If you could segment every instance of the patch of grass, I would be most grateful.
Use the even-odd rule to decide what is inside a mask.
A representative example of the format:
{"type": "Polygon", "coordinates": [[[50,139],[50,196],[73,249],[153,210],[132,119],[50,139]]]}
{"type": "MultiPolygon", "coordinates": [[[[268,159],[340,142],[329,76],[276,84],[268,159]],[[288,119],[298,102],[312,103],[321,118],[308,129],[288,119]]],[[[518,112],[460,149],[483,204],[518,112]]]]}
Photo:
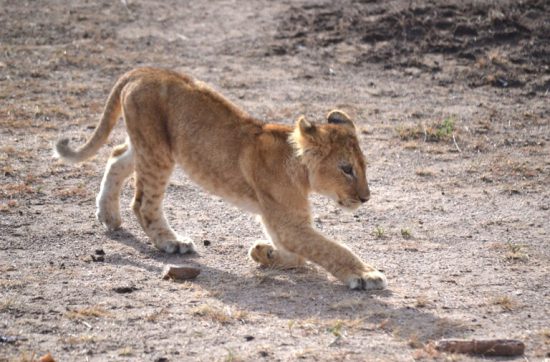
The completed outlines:
{"type": "Polygon", "coordinates": [[[374,230],[374,235],[376,238],[381,239],[385,237],[385,230],[380,226],[376,226],[374,230]]]}
{"type": "Polygon", "coordinates": [[[345,335],[345,333],[343,330],[343,325],[342,321],[338,320],[332,325],[331,325],[327,328],[327,332],[331,333],[335,338],[329,345],[330,346],[336,346],[345,335]]]}
{"type": "Polygon", "coordinates": [[[331,333],[334,336],[338,338],[341,338],[343,335],[343,327],[344,325],[342,321],[341,320],[337,320],[331,325],[327,327],[327,332],[331,333]]]}
{"type": "Polygon", "coordinates": [[[80,335],[78,336],[73,335],[65,337],[64,337],[60,339],[61,343],[65,344],[74,345],[99,342],[103,340],[106,338],[101,337],[101,338],[95,335],[80,335]]]}
{"type": "Polygon", "coordinates": [[[13,200],[8,200],[8,201],[4,203],[5,202],[0,203],[0,212],[6,212],[10,211],[10,210],[18,207],[19,206],[19,202],[16,200],[11,199],[13,200]]]}
{"type": "MultiPolygon", "coordinates": [[[[20,288],[24,287],[27,284],[21,280],[3,279],[1,280],[0,281],[0,288],[5,289],[13,289],[20,288]]],[[[0,311],[3,304],[3,302],[0,302],[0,311]]]]}
{"type": "Polygon", "coordinates": [[[349,298],[351,299],[345,299],[340,301],[332,304],[328,307],[332,310],[347,310],[354,311],[365,307],[367,304],[365,300],[361,299],[349,298]]]}
{"type": "Polygon", "coordinates": [[[167,310],[165,308],[161,308],[161,309],[150,314],[145,317],[145,320],[149,322],[154,322],[158,321],[161,317],[167,314],[167,310]]]}
{"type": "Polygon", "coordinates": [[[437,140],[446,139],[450,138],[451,137],[454,130],[454,119],[450,117],[449,117],[445,119],[438,125],[436,125],[435,130],[435,135],[437,139],[437,140]]]}
{"type": "Polygon", "coordinates": [[[517,302],[513,299],[507,296],[500,296],[493,299],[492,302],[493,305],[497,305],[501,307],[504,311],[511,311],[515,309],[519,306],[517,302]]]}
{"type": "Polygon", "coordinates": [[[422,139],[424,135],[423,129],[424,128],[420,125],[407,126],[401,125],[396,127],[396,131],[398,135],[399,138],[404,141],[409,141],[413,140],[422,139]]]}
{"type": "Polygon", "coordinates": [[[224,359],[224,362],[238,362],[243,361],[243,359],[237,356],[234,351],[228,348],[226,348],[227,354],[224,359]]]}
{"type": "Polygon", "coordinates": [[[431,303],[427,297],[425,296],[419,296],[416,298],[415,307],[418,308],[424,308],[428,307],[431,303]]]}
{"type": "Polygon", "coordinates": [[[13,360],[15,362],[35,362],[36,360],[36,353],[34,352],[21,352],[21,353],[18,357],[13,360]]]}
{"type": "Polygon", "coordinates": [[[2,189],[0,191],[0,197],[7,198],[12,198],[17,196],[34,194],[35,192],[34,188],[26,182],[19,182],[21,183],[6,184],[2,185],[2,189]]]}
{"type": "Polygon", "coordinates": [[[79,185],[71,187],[70,187],[58,190],[55,192],[55,195],[63,199],[72,197],[85,198],[89,195],[89,193],[87,189],[84,185],[79,185]]]}
{"type": "Polygon", "coordinates": [[[401,230],[401,234],[404,239],[410,239],[412,238],[412,234],[410,230],[408,228],[404,228],[402,229],[401,230]]]}
{"type": "Polygon", "coordinates": [[[453,117],[448,117],[442,120],[430,123],[426,125],[420,124],[411,125],[407,126],[401,125],[396,128],[397,133],[399,138],[404,141],[419,140],[423,140],[426,142],[437,142],[451,140],[455,129],[455,121],[453,117]]]}
{"type": "Polygon", "coordinates": [[[15,169],[10,165],[3,165],[0,169],[0,173],[4,175],[6,177],[10,177],[15,175],[15,169]]]}
{"type": "Polygon", "coordinates": [[[5,312],[10,310],[14,308],[15,303],[13,299],[6,299],[0,302],[0,312],[5,312]]]}
{"type": "Polygon", "coordinates": [[[223,325],[233,323],[237,321],[244,322],[248,317],[248,312],[240,310],[233,310],[233,311],[228,308],[226,310],[210,305],[206,304],[199,306],[192,309],[191,312],[193,315],[198,316],[223,325]]]}
{"type": "Polygon", "coordinates": [[[507,260],[512,261],[520,261],[525,262],[529,260],[528,254],[524,252],[523,247],[522,245],[511,242],[507,242],[507,247],[508,251],[505,256],[507,260]]]}
{"type": "Polygon", "coordinates": [[[123,348],[122,348],[118,350],[118,355],[120,356],[127,357],[132,356],[134,355],[134,351],[133,351],[132,347],[128,346],[123,348]]]}
{"type": "Polygon", "coordinates": [[[92,306],[88,307],[79,309],[71,310],[65,313],[65,316],[70,319],[75,320],[81,319],[100,318],[111,317],[111,314],[102,308],[98,306],[92,306]]]}
{"type": "MultiPolygon", "coordinates": [[[[429,342],[418,349],[413,352],[412,357],[415,360],[423,360],[425,359],[430,360],[434,360],[439,358],[441,354],[440,353],[436,348],[434,342],[429,342]]],[[[447,357],[449,357],[449,360],[452,356],[453,355],[447,357]]]]}
{"type": "Polygon", "coordinates": [[[414,150],[418,149],[419,146],[417,141],[409,141],[404,144],[403,143],[403,148],[407,150],[414,150]]]}

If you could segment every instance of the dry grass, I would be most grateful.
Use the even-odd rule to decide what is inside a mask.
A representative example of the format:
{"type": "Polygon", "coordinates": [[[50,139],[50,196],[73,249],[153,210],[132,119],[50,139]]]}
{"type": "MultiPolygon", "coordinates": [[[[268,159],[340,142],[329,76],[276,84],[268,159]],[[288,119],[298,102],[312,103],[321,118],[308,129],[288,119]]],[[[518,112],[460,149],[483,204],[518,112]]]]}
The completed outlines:
{"type": "Polygon", "coordinates": [[[0,312],[6,312],[14,308],[15,304],[15,303],[14,299],[8,298],[10,299],[5,299],[1,301],[0,302],[0,312]]]}
{"type": "MultiPolygon", "coordinates": [[[[504,252],[504,256],[506,260],[511,261],[518,261],[525,262],[529,260],[529,256],[524,249],[525,245],[518,244],[511,242],[504,243],[500,242],[495,242],[488,245],[489,249],[497,251],[504,252]]],[[[496,224],[500,225],[498,222],[496,224]]]]}
{"type": "Polygon", "coordinates": [[[350,299],[345,299],[335,303],[331,304],[329,308],[332,310],[341,310],[339,311],[346,310],[355,311],[361,309],[362,309],[367,306],[367,302],[363,299],[357,298],[348,298],[350,299]]]}
{"type": "Polygon", "coordinates": [[[13,200],[9,200],[6,202],[1,202],[0,205],[0,212],[6,212],[18,207],[19,206],[19,202],[16,200],[15,200],[11,199],[13,200]]]}
{"type": "Polygon", "coordinates": [[[509,242],[511,243],[507,243],[507,248],[508,250],[505,255],[506,259],[510,261],[519,261],[524,262],[528,261],[529,257],[527,253],[524,252],[523,247],[522,245],[513,243],[509,242]]]}
{"type": "Polygon", "coordinates": [[[414,360],[425,360],[423,359],[433,360],[437,359],[440,357],[440,353],[435,347],[435,343],[431,342],[430,342],[418,349],[413,352],[412,356],[414,360]]]}
{"type": "MultiPolygon", "coordinates": [[[[25,282],[21,280],[7,279],[0,279],[0,288],[5,289],[10,289],[21,288],[25,286],[26,284],[25,282]]],[[[1,301],[0,303],[0,307],[2,305],[1,301]]]]}
{"type": "Polygon", "coordinates": [[[66,317],[73,320],[83,319],[100,318],[105,318],[113,316],[108,312],[99,306],[92,306],[84,308],[72,310],[65,313],[66,317]]]}
{"type": "Polygon", "coordinates": [[[15,175],[15,170],[12,165],[4,165],[0,167],[0,174],[1,174],[6,177],[13,176],[15,175]]]}
{"type": "Polygon", "coordinates": [[[419,146],[418,142],[413,140],[414,141],[409,141],[403,144],[403,148],[407,150],[415,150],[419,148],[419,146]]]}
{"type": "Polygon", "coordinates": [[[239,362],[244,361],[241,357],[237,356],[234,351],[230,349],[226,349],[227,353],[223,360],[225,362],[239,362]]]}
{"type": "Polygon", "coordinates": [[[105,340],[105,337],[100,337],[96,335],[72,335],[60,338],[60,342],[64,344],[75,345],[99,342],[105,340]]]}
{"type": "Polygon", "coordinates": [[[166,308],[161,308],[161,309],[150,314],[145,317],[145,320],[149,322],[155,322],[162,318],[162,317],[167,315],[168,313],[166,308]]]}
{"type": "Polygon", "coordinates": [[[129,357],[134,355],[134,351],[133,351],[132,347],[128,346],[122,348],[117,351],[118,355],[124,357],[129,357]]]}
{"type": "Polygon", "coordinates": [[[37,357],[35,352],[30,352],[24,351],[19,353],[21,354],[12,360],[5,359],[7,360],[0,359],[0,361],[4,361],[23,362],[35,362],[37,357]]]}
{"type": "Polygon", "coordinates": [[[431,304],[431,303],[427,296],[425,296],[421,295],[416,298],[415,305],[416,308],[425,308],[430,306],[431,304]]]}
{"type": "Polygon", "coordinates": [[[492,299],[491,304],[496,305],[501,307],[503,311],[512,311],[518,308],[519,306],[518,302],[511,298],[507,296],[499,296],[492,299]]]}
{"type": "Polygon", "coordinates": [[[221,308],[206,304],[193,308],[191,311],[192,314],[217,323],[225,325],[226,324],[230,324],[236,322],[244,322],[248,317],[248,312],[241,310],[233,310],[228,307],[221,309],[221,308]]]}
{"type": "Polygon", "coordinates": [[[27,195],[34,194],[36,191],[31,185],[26,182],[18,182],[20,183],[4,184],[0,190],[0,197],[6,198],[10,198],[27,195]]]}
{"type": "Polygon", "coordinates": [[[74,186],[57,190],[56,190],[54,194],[59,197],[63,199],[64,198],[74,197],[81,198],[85,198],[89,196],[89,192],[84,185],[76,185],[78,186],[74,186]]]}

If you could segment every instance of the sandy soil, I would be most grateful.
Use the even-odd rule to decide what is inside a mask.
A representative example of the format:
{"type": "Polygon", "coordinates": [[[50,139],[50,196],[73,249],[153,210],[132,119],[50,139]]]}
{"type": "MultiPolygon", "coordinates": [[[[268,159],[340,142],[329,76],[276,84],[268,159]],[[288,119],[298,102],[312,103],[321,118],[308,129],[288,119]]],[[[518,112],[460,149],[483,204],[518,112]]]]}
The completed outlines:
{"type": "MultiPolygon", "coordinates": [[[[443,354],[433,350],[433,342],[443,338],[518,338],[526,343],[525,361],[550,359],[550,118],[550,8],[547,1],[344,1],[338,2],[243,0],[198,2],[162,1],[28,1],[0,0],[0,361],[29,361],[50,352],[57,361],[317,360],[402,361],[417,359],[480,360],[484,357],[443,354]],[[148,241],[128,209],[132,191],[130,184],[123,193],[123,229],[108,235],[96,221],[94,200],[109,150],[106,146],[95,159],[80,165],[65,165],[52,159],[51,145],[62,133],[81,143],[91,134],[113,82],[125,71],[144,64],[180,70],[206,81],[255,116],[266,121],[290,123],[302,114],[321,120],[327,111],[338,106],[353,115],[361,129],[361,142],[369,161],[370,203],[349,215],[322,197],[313,197],[316,227],[387,272],[389,289],[382,292],[352,292],[317,267],[285,272],[257,268],[246,256],[248,247],[263,236],[253,217],[202,191],[178,170],[169,188],[165,206],[173,227],[194,237],[199,249],[196,256],[171,256],[158,252],[148,241]],[[177,283],[160,279],[163,266],[179,262],[199,266],[203,272],[193,281],[177,283]]],[[[110,147],[125,139],[122,125],[111,138],[110,147]]]]}

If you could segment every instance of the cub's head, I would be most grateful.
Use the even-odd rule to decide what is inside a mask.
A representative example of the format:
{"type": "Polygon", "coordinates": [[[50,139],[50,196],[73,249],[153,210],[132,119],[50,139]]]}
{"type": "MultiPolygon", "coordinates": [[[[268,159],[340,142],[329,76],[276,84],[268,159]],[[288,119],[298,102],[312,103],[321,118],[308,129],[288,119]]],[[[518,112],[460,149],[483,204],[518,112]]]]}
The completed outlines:
{"type": "Polygon", "coordinates": [[[297,155],[308,170],[310,184],[313,190],[332,199],[344,208],[353,210],[357,208],[363,203],[369,200],[370,194],[366,176],[365,158],[360,148],[355,125],[343,111],[333,110],[327,116],[327,120],[321,124],[308,121],[303,117],[299,118],[289,140],[293,146],[297,155]]]}

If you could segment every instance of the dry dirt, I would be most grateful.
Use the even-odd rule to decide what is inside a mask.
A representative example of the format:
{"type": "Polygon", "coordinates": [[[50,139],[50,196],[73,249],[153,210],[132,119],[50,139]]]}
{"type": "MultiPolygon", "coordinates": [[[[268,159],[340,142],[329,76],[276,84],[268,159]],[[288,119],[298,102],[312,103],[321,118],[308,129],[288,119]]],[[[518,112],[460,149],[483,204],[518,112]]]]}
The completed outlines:
{"type": "MultiPolygon", "coordinates": [[[[57,361],[319,360],[402,361],[417,359],[461,360],[503,360],[471,356],[439,354],[431,343],[442,338],[518,338],[526,343],[526,354],[516,360],[538,361],[550,358],[550,118],[550,9],[547,1],[343,1],[339,2],[243,0],[202,2],[160,1],[60,0],[34,1],[0,0],[0,361],[29,361],[50,352],[57,361]],[[95,220],[95,197],[109,150],[106,146],[95,159],[80,165],[65,165],[52,159],[51,145],[62,133],[81,143],[91,134],[111,86],[119,75],[142,64],[181,70],[207,82],[255,116],[266,121],[290,123],[302,114],[319,121],[330,108],[341,107],[356,118],[369,164],[368,176],[373,196],[369,204],[349,215],[322,197],[313,197],[316,227],[387,272],[389,289],[382,292],[351,292],[318,268],[286,272],[257,268],[246,256],[248,247],[263,235],[253,217],[200,190],[178,170],[169,188],[165,206],[173,227],[194,237],[199,249],[196,256],[170,256],[153,249],[128,209],[132,191],[131,184],[123,191],[123,229],[108,235],[95,220]],[[196,280],[178,283],[162,280],[162,269],[168,264],[186,263],[202,268],[196,280]]],[[[111,136],[110,147],[124,140],[122,125],[111,136]]]]}

